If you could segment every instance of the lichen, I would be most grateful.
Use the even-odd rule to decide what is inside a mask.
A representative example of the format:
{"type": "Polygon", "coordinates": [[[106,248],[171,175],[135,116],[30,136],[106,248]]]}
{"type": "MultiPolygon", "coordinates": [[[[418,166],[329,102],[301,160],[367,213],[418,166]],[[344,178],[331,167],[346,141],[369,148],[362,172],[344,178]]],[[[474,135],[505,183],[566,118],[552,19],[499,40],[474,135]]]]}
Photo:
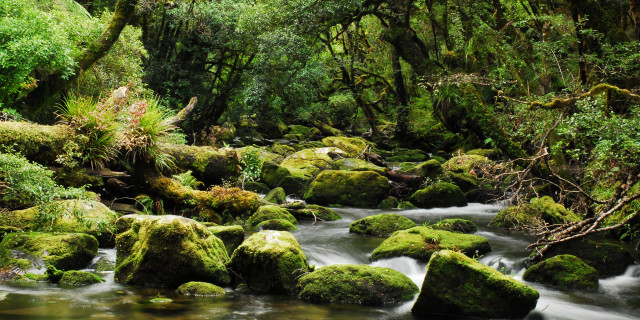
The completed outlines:
{"type": "Polygon", "coordinates": [[[406,276],[399,272],[389,268],[376,267],[364,265],[331,265],[319,269],[300,278],[298,285],[300,290],[299,297],[304,301],[319,303],[340,303],[374,305],[380,305],[411,300],[418,291],[418,287],[406,276]]]}

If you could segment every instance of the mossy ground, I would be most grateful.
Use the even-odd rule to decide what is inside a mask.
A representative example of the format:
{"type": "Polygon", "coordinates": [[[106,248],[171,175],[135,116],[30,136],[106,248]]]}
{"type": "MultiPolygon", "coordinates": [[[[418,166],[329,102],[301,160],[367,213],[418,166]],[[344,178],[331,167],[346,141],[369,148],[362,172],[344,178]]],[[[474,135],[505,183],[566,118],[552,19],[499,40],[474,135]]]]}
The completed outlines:
{"type": "Polygon", "coordinates": [[[406,276],[399,272],[392,269],[362,265],[331,265],[319,269],[300,278],[298,285],[300,290],[299,297],[304,301],[319,303],[340,303],[374,305],[379,305],[411,300],[418,291],[418,287],[406,276]]]}
{"type": "Polygon", "coordinates": [[[382,214],[370,216],[360,219],[352,223],[349,228],[349,232],[377,236],[388,236],[396,231],[409,229],[415,227],[416,225],[413,221],[408,218],[401,215],[389,213],[390,214],[382,214]]]}
{"type": "Polygon", "coordinates": [[[442,250],[453,250],[460,251],[471,256],[479,255],[492,251],[487,239],[481,236],[464,234],[432,229],[427,227],[419,226],[410,229],[396,232],[390,237],[381,243],[373,252],[371,258],[374,260],[402,256],[408,256],[423,261],[428,261],[433,253],[442,250]]]}

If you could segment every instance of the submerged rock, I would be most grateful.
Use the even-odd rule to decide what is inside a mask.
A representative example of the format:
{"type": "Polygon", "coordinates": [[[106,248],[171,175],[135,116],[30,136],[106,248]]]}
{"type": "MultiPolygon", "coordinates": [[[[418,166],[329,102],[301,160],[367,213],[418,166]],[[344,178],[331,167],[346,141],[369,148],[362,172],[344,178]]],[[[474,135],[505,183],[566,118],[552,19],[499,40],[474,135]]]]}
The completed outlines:
{"type": "Polygon", "coordinates": [[[295,294],[297,280],[299,276],[309,271],[309,266],[306,258],[298,242],[288,231],[262,231],[254,234],[243,242],[234,252],[228,265],[231,272],[237,276],[239,280],[245,283],[250,290],[258,292],[280,294],[295,294]]]}
{"type": "Polygon", "coordinates": [[[443,182],[437,182],[423,189],[416,191],[410,198],[411,203],[421,208],[445,207],[460,206],[468,205],[466,199],[460,188],[454,184],[443,182]]]}
{"type": "Polygon", "coordinates": [[[492,251],[487,239],[481,236],[456,233],[442,230],[435,230],[427,227],[419,226],[410,229],[396,232],[390,237],[381,243],[373,252],[371,258],[375,260],[394,257],[405,256],[414,258],[423,261],[428,261],[433,253],[442,250],[458,250],[471,256],[479,255],[492,251]]]}
{"type": "Polygon", "coordinates": [[[237,225],[233,225],[231,226],[208,226],[207,229],[213,233],[213,235],[222,240],[224,244],[228,254],[231,255],[236,248],[243,242],[244,238],[244,230],[241,226],[237,225]]]}
{"type": "Polygon", "coordinates": [[[299,297],[304,301],[319,303],[340,303],[374,305],[379,305],[411,300],[418,291],[418,287],[405,275],[390,268],[376,267],[365,265],[329,265],[321,268],[300,278],[298,285],[300,290],[299,297]]]}
{"type": "Polygon", "coordinates": [[[281,219],[286,220],[293,224],[297,224],[296,218],[292,215],[285,209],[278,206],[272,205],[266,205],[260,207],[257,212],[252,215],[247,221],[248,225],[255,227],[260,223],[264,221],[276,219],[281,219]]]}
{"type": "Polygon", "coordinates": [[[382,214],[370,216],[360,219],[352,223],[349,228],[349,232],[377,236],[388,236],[396,231],[409,229],[415,227],[416,225],[413,221],[408,218],[398,214],[387,213],[389,214],[382,214]]]}
{"type": "Polygon", "coordinates": [[[429,227],[435,229],[442,230],[454,232],[469,233],[473,233],[477,231],[477,225],[472,221],[464,219],[445,219],[439,221],[429,227]]]}
{"type": "Polygon", "coordinates": [[[176,287],[186,282],[193,281],[205,281],[223,285],[230,283],[231,279],[225,265],[230,260],[223,242],[212,234],[204,225],[191,219],[173,215],[160,216],[128,215],[117,220],[118,233],[116,239],[117,257],[115,275],[115,281],[122,283],[140,285],[152,287],[176,287]]]}
{"type": "Polygon", "coordinates": [[[559,255],[543,261],[528,268],[523,276],[523,280],[541,283],[568,289],[595,289],[599,287],[597,270],[585,263],[577,257],[570,255],[559,255]]]}
{"type": "Polygon", "coordinates": [[[567,209],[562,205],[555,202],[551,197],[546,196],[544,197],[531,199],[530,203],[525,203],[518,206],[512,206],[502,210],[498,213],[490,223],[490,225],[506,229],[513,229],[518,230],[543,227],[546,224],[560,224],[579,221],[581,220],[580,216],[567,209]]]}
{"type": "Polygon", "coordinates": [[[198,282],[194,281],[192,282],[184,283],[177,288],[176,291],[178,294],[200,296],[205,296],[207,297],[218,296],[226,294],[226,291],[222,288],[213,284],[204,282],[198,282]]]}
{"type": "Polygon", "coordinates": [[[92,273],[83,271],[78,271],[74,270],[72,271],[66,271],[63,275],[59,282],[60,284],[67,285],[77,286],[94,284],[104,282],[102,278],[92,273]]]}
{"type": "Polygon", "coordinates": [[[0,245],[0,270],[13,270],[13,274],[23,274],[27,272],[43,274],[47,265],[63,270],[82,269],[88,265],[98,252],[98,243],[94,236],[80,233],[53,233],[25,232],[23,233],[11,233],[6,235],[0,245]]]}
{"type": "Polygon", "coordinates": [[[335,204],[347,205],[359,207],[376,207],[387,194],[390,188],[388,179],[372,171],[349,171],[325,170],[319,174],[311,184],[304,196],[305,200],[322,205],[335,204]]]}
{"type": "Polygon", "coordinates": [[[429,261],[420,294],[412,309],[413,314],[435,314],[453,316],[492,318],[523,318],[536,306],[539,294],[535,289],[476,261],[459,252],[444,250],[434,254],[429,261]]]}

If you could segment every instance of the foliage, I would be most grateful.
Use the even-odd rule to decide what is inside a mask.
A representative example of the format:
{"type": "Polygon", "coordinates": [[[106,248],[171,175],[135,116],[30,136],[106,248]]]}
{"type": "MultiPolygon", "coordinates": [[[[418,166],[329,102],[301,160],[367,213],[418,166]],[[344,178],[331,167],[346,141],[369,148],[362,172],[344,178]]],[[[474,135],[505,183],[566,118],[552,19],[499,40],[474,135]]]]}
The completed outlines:
{"type": "Polygon", "coordinates": [[[243,185],[245,181],[256,181],[260,179],[263,158],[260,153],[260,149],[253,147],[247,147],[242,154],[240,161],[243,167],[240,179],[243,185]]]}
{"type": "Polygon", "coordinates": [[[199,181],[194,177],[192,176],[192,172],[193,171],[189,170],[185,172],[180,174],[176,174],[172,176],[172,180],[173,179],[179,182],[184,186],[191,189],[197,189],[205,184],[199,181]]]}

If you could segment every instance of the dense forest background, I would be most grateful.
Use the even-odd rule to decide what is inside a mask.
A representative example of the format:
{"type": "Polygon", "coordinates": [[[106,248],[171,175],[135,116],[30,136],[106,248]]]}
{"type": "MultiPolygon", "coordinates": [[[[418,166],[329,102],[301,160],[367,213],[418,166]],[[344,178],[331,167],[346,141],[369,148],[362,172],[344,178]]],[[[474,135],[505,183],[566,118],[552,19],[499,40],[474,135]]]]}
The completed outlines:
{"type": "MultiPolygon", "coordinates": [[[[222,146],[233,143],[233,137],[251,137],[254,143],[283,137],[288,124],[302,124],[329,135],[365,136],[381,149],[410,148],[443,156],[478,148],[500,150],[510,169],[486,173],[501,184],[509,198],[516,203],[536,195],[548,195],[583,215],[583,221],[547,231],[569,237],[599,231],[618,230],[617,237],[637,238],[640,160],[640,0],[556,0],[414,1],[350,0],[338,1],[284,0],[262,1],[228,0],[211,1],[199,0],[3,0],[0,4],[0,106],[4,120],[24,119],[49,124],[63,119],[70,123],[68,101],[105,101],[118,95],[111,92],[125,86],[129,97],[153,98],[153,105],[163,116],[175,115],[193,101],[191,113],[178,124],[182,132],[171,140],[190,144],[222,146]]],[[[100,166],[109,153],[82,160],[100,166]]]]}

